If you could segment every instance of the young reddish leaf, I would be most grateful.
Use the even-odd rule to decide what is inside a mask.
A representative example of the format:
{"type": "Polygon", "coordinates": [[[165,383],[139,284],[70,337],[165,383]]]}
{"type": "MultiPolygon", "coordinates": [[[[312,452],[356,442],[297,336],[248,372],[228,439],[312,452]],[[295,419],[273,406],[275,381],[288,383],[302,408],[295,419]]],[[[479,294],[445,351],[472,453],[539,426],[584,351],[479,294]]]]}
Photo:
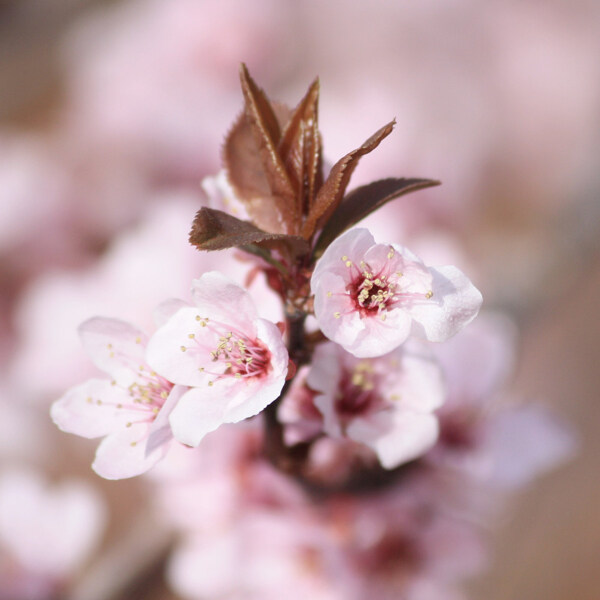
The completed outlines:
{"type": "Polygon", "coordinates": [[[314,203],[317,192],[323,184],[323,172],[321,148],[322,144],[321,137],[318,127],[318,121],[315,119],[312,123],[311,132],[309,138],[311,143],[307,150],[307,155],[306,162],[307,166],[308,182],[309,186],[307,204],[303,209],[303,214],[307,215],[314,203]]]}
{"type": "Polygon", "coordinates": [[[329,218],[322,231],[315,246],[315,254],[319,254],[337,237],[344,231],[390,201],[408,193],[422,189],[439,185],[440,181],[414,178],[408,179],[389,178],[373,182],[355,189],[348,194],[329,218]]]}
{"type": "Polygon", "coordinates": [[[254,225],[219,210],[203,207],[196,213],[189,236],[190,243],[199,249],[209,251],[263,244],[267,245],[284,244],[291,256],[308,253],[309,247],[307,243],[302,237],[265,232],[254,225]]]}
{"type": "Polygon", "coordinates": [[[303,237],[307,240],[311,237],[320,221],[324,221],[338,206],[344,194],[351,176],[361,157],[375,149],[385,137],[391,133],[395,124],[395,119],[380,129],[368,139],[358,148],[347,154],[334,165],[326,180],[318,192],[314,203],[310,210],[301,232],[303,237]]]}
{"type": "Polygon", "coordinates": [[[282,222],[276,207],[276,202],[272,197],[269,183],[265,175],[257,143],[244,113],[236,121],[226,138],[223,148],[223,160],[229,182],[232,186],[236,195],[245,205],[247,211],[254,223],[261,229],[272,232],[280,232],[283,228],[282,222]]]}
{"type": "Polygon", "coordinates": [[[256,83],[251,77],[245,64],[243,62],[240,66],[240,76],[242,91],[244,96],[246,112],[251,121],[254,121],[257,127],[260,128],[260,135],[265,138],[265,143],[269,143],[274,146],[279,143],[281,132],[279,124],[270,102],[265,93],[256,83]]]}
{"type": "Polygon", "coordinates": [[[296,194],[296,222],[300,222],[303,214],[307,211],[314,197],[315,187],[321,183],[317,179],[319,174],[321,161],[320,156],[320,136],[318,130],[318,114],[319,82],[317,78],[309,88],[306,94],[294,110],[282,135],[278,150],[296,194]]]}
{"type": "Polygon", "coordinates": [[[265,94],[256,84],[249,74],[246,66],[242,64],[240,70],[240,78],[245,101],[245,109],[247,120],[257,145],[263,171],[270,188],[271,194],[282,221],[282,227],[276,231],[284,233],[292,233],[296,225],[294,220],[295,206],[295,194],[284,165],[277,150],[281,135],[278,121],[272,106],[265,94]]]}

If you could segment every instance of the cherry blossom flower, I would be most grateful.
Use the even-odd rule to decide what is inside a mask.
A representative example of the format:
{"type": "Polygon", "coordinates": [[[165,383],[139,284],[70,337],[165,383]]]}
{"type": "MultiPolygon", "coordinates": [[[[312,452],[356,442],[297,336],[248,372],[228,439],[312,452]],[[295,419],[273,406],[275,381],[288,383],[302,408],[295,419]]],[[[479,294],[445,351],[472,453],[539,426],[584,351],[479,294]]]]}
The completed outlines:
{"type": "Polygon", "coordinates": [[[110,375],[112,379],[92,379],[67,391],[51,408],[51,417],[61,430],[89,438],[105,437],[99,446],[92,466],[98,474],[108,479],[117,479],[135,476],[144,472],[150,468],[165,455],[172,437],[168,423],[168,415],[186,387],[177,386],[152,370],[145,361],[144,354],[148,336],[126,322],[111,319],[93,318],[82,324],[79,331],[84,347],[96,366],[110,375]]]}
{"type": "Polygon", "coordinates": [[[388,600],[399,598],[410,600],[456,599],[454,588],[459,581],[479,571],[486,561],[480,533],[472,522],[452,516],[447,509],[447,491],[424,472],[414,472],[397,485],[389,488],[385,491],[364,496],[340,496],[330,501],[330,517],[340,534],[340,546],[346,565],[346,571],[342,579],[346,598],[388,600]]]}
{"type": "Polygon", "coordinates": [[[502,390],[514,367],[516,340],[516,329],[514,323],[504,315],[484,312],[473,325],[445,344],[434,347],[443,369],[449,398],[439,413],[440,435],[438,443],[426,457],[427,462],[446,471],[461,472],[474,482],[482,483],[496,491],[509,491],[522,487],[538,476],[573,457],[577,446],[576,437],[567,425],[561,422],[546,408],[538,404],[524,404],[507,398],[502,390]]]}
{"type": "Polygon", "coordinates": [[[359,228],[348,231],[330,245],[317,264],[311,280],[311,289],[315,296],[315,315],[324,334],[358,357],[380,356],[394,349],[412,335],[436,342],[445,341],[476,317],[483,297],[465,275],[454,266],[428,267],[415,255],[407,249],[395,244],[376,244],[368,230],[359,228]]]}
{"type": "Polygon", "coordinates": [[[306,380],[307,386],[315,392],[314,405],[323,414],[323,430],[334,438],[349,438],[371,448],[377,455],[382,466],[391,469],[420,455],[432,446],[437,438],[438,431],[437,418],[430,413],[440,406],[444,399],[444,390],[439,367],[426,350],[417,347],[414,343],[382,357],[374,359],[358,359],[331,342],[319,346],[315,352],[313,363],[306,380]]]}
{"type": "Polygon", "coordinates": [[[193,282],[192,294],[195,305],[181,308],[153,335],[148,345],[148,361],[153,368],[171,381],[194,388],[184,394],[169,417],[174,436],[185,445],[197,446],[205,434],[216,429],[223,423],[235,423],[257,414],[278,397],[285,381],[288,367],[288,354],[281,333],[275,324],[257,316],[257,310],[249,294],[243,289],[218,272],[208,272],[193,282]]]}
{"type": "Polygon", "coordinates": [[[94,489],[80,481],[64,481],[50,488],[38,472],[22,468],[13,467],[0,473],[0,599],[27,598],[33,600],[63,597],[62,588],[75,574],[94,549],[104,528],[106,516],[104,505],[94,489]]]}

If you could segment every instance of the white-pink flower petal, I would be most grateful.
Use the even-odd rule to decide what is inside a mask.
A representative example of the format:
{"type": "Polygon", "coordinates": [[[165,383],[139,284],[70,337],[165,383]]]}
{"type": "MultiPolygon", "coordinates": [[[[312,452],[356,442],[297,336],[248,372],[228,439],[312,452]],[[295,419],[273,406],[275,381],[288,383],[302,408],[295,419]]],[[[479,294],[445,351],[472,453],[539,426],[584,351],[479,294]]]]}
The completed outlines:
{"type": "Polygon", "coordinates": [[[136,377],[135,372],[140,364],[144,362],[144,349],[147,342],[147,336],[140,330],[126,322],[114,319],[95,317],[84,322],[79,328],[80,337],[85,350],[97,367],[110,375],[121,385],[125,387],[132,383],[136,377]]]}
{"type": "Polygon", "coordinates": [[[226,383],[218,386],[193,388],[183,395],[178,404],[173,410],[169,420],[174,437],[180,442],[189,446],[197,446],[206,435],[221,426],[226,420],[228,399],[233,383],[226,383]]]}
{"type": "Polygon", "coordinates": [[[370,447],[374,450],[384,468],[391,469],[416,458],[426,452],[436,441],[438,434],[438,421],[434,415],[427,413],[421,413],[391,411],[377,413],[366,419],[356,419],[348,425],[347,433],[349,437],[370,447]]]}
{"type": "Polygon", "coordinates": [[[134,477],[147,471],[155,465],[158,461],[164,457],[168,450],[168,443],[164,443],[155,447],[152,452],[147,452],[146,443],[150,433],[150,423],[142,423],[131,427],[119,430],[105,437],[97,448],[95,459],[92,465],[93,470],[103,478],[113,480],[134,477]]]}
{"type": "Polygon", "coordinates": [[[256,307],[249,293],[226,276],[216,271],[211,271],[203,274],[200,278],[193,281],[192,286],[192,297],[195,305],[200,312],[210,313],[213,319],[226,323],[233,327],[239,328],[249,335],[253,332],[247,330],[252,324],[257,315],[256,307]]]}
{"type": "Polygon", "coordinates": [[[444,342],[454,335],[474,319],[477,315],[482,302],[482,295],[461,270],[453,266],[443,266],[429,269],[433,277],[432,296],[428,302],[417,303],[409,310],[413,321],[412,333],[416,336],[435,342],[444,342]]]}
{"type": "Polygon", "coordinates": [[[51,417],[55,424],[63,431],[88,438],[94,438],[104,436],[119,428],[124,427],[131,418],[130,411],[123,410],[124,404],[129,404],[130,399],[124,389],[111,384],[108,379],[92,379],[69,390],[51,406],[51,417]]]}

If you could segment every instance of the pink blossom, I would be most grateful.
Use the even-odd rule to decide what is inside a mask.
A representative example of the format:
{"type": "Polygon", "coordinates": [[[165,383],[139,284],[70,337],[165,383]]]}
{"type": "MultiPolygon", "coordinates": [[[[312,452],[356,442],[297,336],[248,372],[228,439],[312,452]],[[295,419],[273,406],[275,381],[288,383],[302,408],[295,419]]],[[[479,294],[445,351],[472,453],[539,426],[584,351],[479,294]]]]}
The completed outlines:
{"type": "Polygon", "coordinates": [[[513,369],[516,351],[516,329],[513,322],[504,315],[484,312],[473,325],[445,344],[435,347],[436,355],[442,364],[448,391],[448,400],[440,411],[440,440],[426,458],[429,463],[447,471],[461,472],[473,481],[509,491],[523,486],[537,476],[572,457],[576,448],[575,435],[544,406],[533,404],[522,404],[507,400],[502,390],[513,369]]]}
{"type": "Polygon", "coordinates": [[[486,481],[498,489],[511,491],[522,488],[538,477],[573,458],[577,451],[577,438],[571,428],[563,422],[547,408],[539,404],[525,404],[507,407],[482,423],[482,444],[479,452],[487,458],[487,470],[483,473],[486,481]]]}
{"type": "Polygon", "coordinates": [[[354,599],[373,598],[379,600],[405,599],[410,600],[455,598],[453,589],[460,580],[479,571],[483,565],[485,557],[480,535],[473,523],[452,516],[446,505],[446,490],[423,472],[413,472],[396,485],[383,492],[361,496],[337,496],[330,500],[329,517],[337,532],[346,570],[341,578],[346,589],[345,597],[354,599]]]}
{"type": "Polygon", "coordinates": [[[148,336],[126,322],[111,319],[93,318],[82,324],[79,331],[84,347],[96,366],[110,375],[112,379],[92,379],[67,391],[51,408],[51,417],[61,430],[88,438],[105,437],[99,446],[92,466],[99,475],[109,479],[118,479],[139,475],[150,468],[165,455],[172,437],[168,423],[168,415],[186,388],[175,385],[151,369],[145,361],[144,354],[148,336]]]}
{"type": "Polygon", "coordinates": [[[181,539],[170,560],[167,576],[176,592],[186,598],[270,599],[287,598],[340,598],[330,595],[332,584],[319,561],[327,541],[327,531],[301,486],[293,479],[280,472],[264,459],[261,449],[262,424],[256,419],[245,423],[223,426],[203,440],[201,452],[190,452],[182,447],[171,453],[151,474],[157,485],[160,514],[179,530],[181,539]]]}
{"type": "Polygon", "coordinates": [[[329,246],[317,264],[311,280],[311,289],[315,296],[315,315],[324,334],[358,357],[381,356],[400,345],[411,335],[437,342],[445,341],[474,319],[482,302],[481,294],[461,271],[454,266],[428,267],[415,255],[407,249],[394,244],[377,244],[367,229],[353,229],[342,235],[329,246]]]}
{"type": "Polygon", "coordinates": [[[285,381],[288,365],[288,355],[281,333],[275,324],[259,317],[251,297],[246,291],[218,272],[208,272],[193,282],[192,294],[195,305],[181,308],[152,337],[148,346],[148,360],[154,369],[173,382],[194,388],[184,394],[170,416],[170,421],[176,440],[196,447],[204,436],[224,423],[235,423],[258,413],[278,397],[285,381]]]}
{"type": "Polygon", "coordinates": [[[273,54],[295,56],[289,12],[275,0],[259,0],[251,4],[238,0],[172,0],[167,3],[156,0],[135,0],[86,15],[73,27],[64,46],[67,106],[64,112],[64,128],[75,138],[107,154],[119,153],[136,172],[157,176],[163,181],[195,181],[218,165],[218,144],[239,107],[239,95],[235,73],[241,58],[274,78],[280,71],[270,58],[273,54]]]}
{"type": "Polygon", "coordinates": [[[306,380],[309,388],[315,391],[314,404],[323,415],[323,430],[334,438],[346,437],[369,447],[374,451],[385,468],[391,469],[420,455],[432,446],[437,438],[438,430],[437,419],[430,413],[442,404],[444,395],[440,369],[429,353],[413,344],[376,359],[358,359],[331,342],[319,346],[315,352],[313,364],[306,380]]]}
{"type": "Polygon", "coordinates": [[[105,509],[100,499],[93,489],[79,481],[68,481],[49,487],[38,472],[14,468],[0,473],[0,599],[11,600],[16,598],[41,599],[53,597],[86,560],[98,542],[105,524],[105,509]]]}
{"type": "Polygon", "coordinates": [[[325,535],[316,528],[317,522],[308,520],[293,512],[286,513],[246,508],[245,513],[229,528],[198,535],[188,536],[175,552],[171,559],[168,576],[175,590],[185,598],[227,598],[233,600],[278,600],[285,597],[294,600],[313,598],[317,600],[342,600],[343,596],[336,592],[335,578],[328,578],[322,564],[320,539],[325,535]]]}

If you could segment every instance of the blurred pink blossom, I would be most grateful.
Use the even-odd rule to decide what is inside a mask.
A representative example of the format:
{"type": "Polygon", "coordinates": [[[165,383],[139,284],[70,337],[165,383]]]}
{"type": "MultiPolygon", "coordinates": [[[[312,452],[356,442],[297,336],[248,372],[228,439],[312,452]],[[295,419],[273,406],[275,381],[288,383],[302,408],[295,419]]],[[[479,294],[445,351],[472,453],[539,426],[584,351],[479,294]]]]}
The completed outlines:
{"type": "Polygon", "coordinates": [[[49,488],[41,475],[33,471],[13,469],[0,472],[0,598],[7,600],[26,598],[33,600],[45,600],[52,597],[74,576],[88,558],[98,542],[104,528],[105,516],[104,506],[92,488],[80,482],[69,480],[49,488]]]}

